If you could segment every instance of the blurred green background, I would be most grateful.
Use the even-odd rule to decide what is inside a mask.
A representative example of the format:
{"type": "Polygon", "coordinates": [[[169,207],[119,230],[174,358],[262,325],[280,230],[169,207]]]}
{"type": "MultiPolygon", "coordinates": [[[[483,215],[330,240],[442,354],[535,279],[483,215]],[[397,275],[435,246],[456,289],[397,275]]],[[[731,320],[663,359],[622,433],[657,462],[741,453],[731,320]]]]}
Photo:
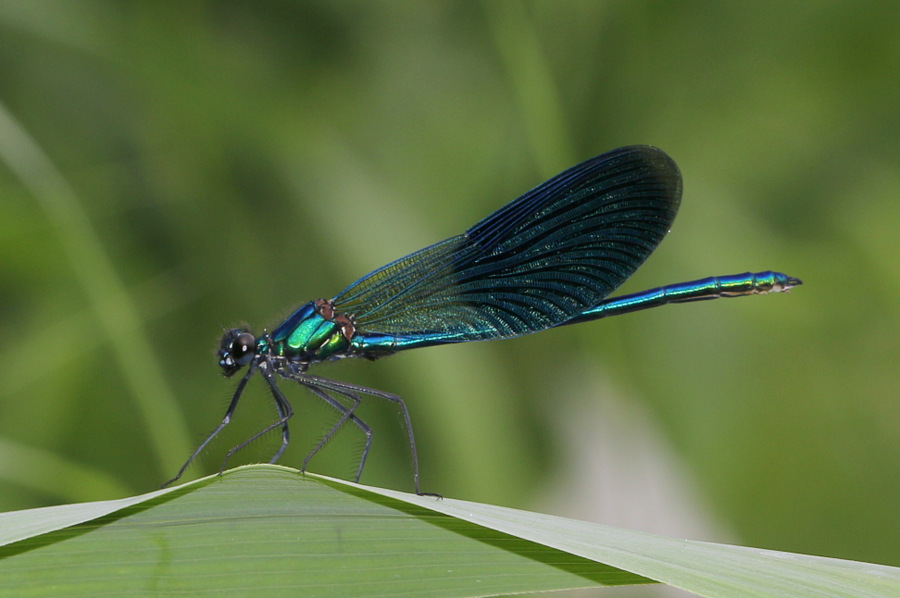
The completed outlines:
{"type": "MultiPolygon", "coordinates": [[[[149,492],[169,477],[222,417],[235,384],[220,377],[214,354],[222,328],[247,322],[259,333],[308,300],[332,296],[361,275],[399,256],[459,232],[546,178],[581,160],[619,146],[644,142],[663,148],[679,163],[685,180],[684,204],[671,234],[622,292],[718,274],[775,269],[803,278],[805,286],[785,295],[675,306],[507,341],[425,349],[374,362],[325,364],[313,373],[398,393],[407,399],[417,434],[424,490],[681,536],[900,565],[900,240],[900,13],[893,2],[759,3],[655,2],[94,2],[0,2],[0,390],[0,510],[149,492]]],[[[363,483],[411,490],[409,457],[396,410],[374,402],[363,413],[377,433],[363,483]]],[[[275,409],[258,380],[241,404],[230,430],[190,469],[193,476],[215,472],[226,450],[273,419],[275,409]]],[[[284,385],[296,409],[293,445],[281,463],[297,466],[333,416],[306,392],[284,385]]],[[[313,471],[351,478],[363,443],[349,428],[312,463],[313,471]]],[[[279,443],[276,433],[241,452],[233,464],[267,460],[279,443]]]]}

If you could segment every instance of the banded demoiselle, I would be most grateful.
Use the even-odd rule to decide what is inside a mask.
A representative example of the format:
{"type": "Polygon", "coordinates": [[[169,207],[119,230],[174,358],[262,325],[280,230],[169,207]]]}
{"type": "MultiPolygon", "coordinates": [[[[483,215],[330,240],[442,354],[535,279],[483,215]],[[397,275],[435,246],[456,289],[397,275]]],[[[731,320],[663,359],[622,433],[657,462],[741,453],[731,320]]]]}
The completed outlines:
{"type": "Polygon", "coordinates": [[[620,148],[576,165],[509,203],[463,233],[418,251],[365,275],[331,299],[318,299],[301,307],[274,330],[259,337],[244,329],[227,330],[220,343],[219,364],[227,378],[247,366],[220,425],[210,434],[168,484],[178,480],[209,442],[228,424],[249,380],[258,372],[268,384],[280,418],[227,453],[220,474],[233,454],[273,429],[281,428],[283,442],[270,462],[275,463],[287,448],[290,438],[288,422],[294,413],[276,378],[297,382],[338,411],[339,419],[303,461],[302,470],[348,420],[365,434],[365,444],[354,481],[359,480],[372,444],[373,431],[355,412],[365,395],[394,402],[402,412],[410,446],[416,493],[420,493],[417,451],[409,412],[403,400],[395,394],[307,374],[312,364],[349,357],[380,358],[403,350],[442,344],[506,338],[673,303],[786,291],[802,283],[799,279],[771,271],[714,277],[666,286],[610,299],[605,298],[635,272],[669,231],[680,204],[683,183],[676,163],[664,152],[648,145],[620,148]]]}

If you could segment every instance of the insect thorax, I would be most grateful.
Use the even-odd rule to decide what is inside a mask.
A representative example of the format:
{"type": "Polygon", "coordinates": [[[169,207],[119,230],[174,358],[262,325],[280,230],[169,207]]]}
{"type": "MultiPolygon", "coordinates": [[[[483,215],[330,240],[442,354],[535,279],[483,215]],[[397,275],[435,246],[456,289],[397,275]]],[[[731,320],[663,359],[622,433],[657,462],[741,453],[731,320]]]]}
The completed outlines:
{"type": "Polygon", "coordinates": [[[303,306],[294,313],[269,336],[271,343],[270,351],[277,355],[311,363],[345,356],[351,345],[351,340],[356,331],[352,318],[348,315],[335,312],[331,301],[319,299],[303,306]]]}

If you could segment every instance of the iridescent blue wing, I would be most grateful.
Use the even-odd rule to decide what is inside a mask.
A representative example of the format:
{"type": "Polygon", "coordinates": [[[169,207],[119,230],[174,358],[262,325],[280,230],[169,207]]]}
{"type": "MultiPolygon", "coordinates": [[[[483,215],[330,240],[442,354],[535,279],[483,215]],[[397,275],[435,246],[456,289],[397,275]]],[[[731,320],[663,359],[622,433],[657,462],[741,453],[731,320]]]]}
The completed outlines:
{"type": "Polygon", "coordinates": [[[670,228],[679,207],[682,186],[678,166],[661,150],[647,146],[625,147],[581,163],[528,192],[461,234],[406,256],[363,277],[335,297],[335,310],[354,315],[360,347],[391,346],[393,350],[443,343],[511,337],[559,325],[599,303],[631,275],[656,248],[670,228]]]}

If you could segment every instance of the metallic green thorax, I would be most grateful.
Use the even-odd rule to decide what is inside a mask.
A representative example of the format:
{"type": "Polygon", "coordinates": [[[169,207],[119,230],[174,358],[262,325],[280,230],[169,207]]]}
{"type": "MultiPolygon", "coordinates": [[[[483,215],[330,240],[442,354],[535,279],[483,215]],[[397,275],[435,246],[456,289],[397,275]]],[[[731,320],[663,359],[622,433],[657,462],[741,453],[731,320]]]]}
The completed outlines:
{"type": "Polygon", "coordinates": [[[350,317],[344,314],[335,314],[332,303],[323,299],[318,299],[303,306],[293,314],[269,336],[266,348],[278,355],[312,363],[342,356],[350,349],[350,342],[355,332],[355,326],[350,317]]]}

